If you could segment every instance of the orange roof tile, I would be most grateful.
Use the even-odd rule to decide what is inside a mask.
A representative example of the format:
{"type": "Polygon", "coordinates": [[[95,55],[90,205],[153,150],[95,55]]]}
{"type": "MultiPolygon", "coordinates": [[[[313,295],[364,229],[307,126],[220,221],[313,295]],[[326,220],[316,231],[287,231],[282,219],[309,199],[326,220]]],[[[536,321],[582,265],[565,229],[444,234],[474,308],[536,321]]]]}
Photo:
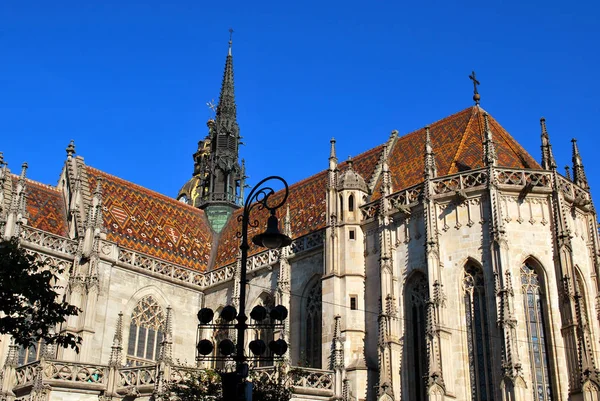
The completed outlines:
{"type": "MultiPolygon", "coordinates": [[[[442,176],[459,172],[483,167],[483,129],[484,125],[483,110],[477,106],[473,106],[445,118],[430,125],[431,140],[437,164],[438,176],[442,176]]],[[[424,163],[425,129],[423,128],[399,138],[388,156],[388,163],[392,178],[392,186],[394,192],[415,185],[424,179],[424,163]]],[[[495,144],[498,157],[498,166],[516,168],[541,169],[540,165],[526,152],[498,122],[488,115],[488,120],[495,144]]],[[[381,181],[377,183],[372,199],[380,198],[380,189],[381,181]]]]}
{"type": "Polygon", "coordinates": [[[107,231],[107,239],[115,242],[123,247],[190,268],[203,271],[208,265],[212,241],[212,232],[202,210],[189,206],[171,198],[144,188],[90,167],[86,167],[90,190],[96,187],[97,177],[102,177],[104,225],[107,231]]]}
{"type": "MultiPolygon", "coordinates": [[[[68,227],[65,201],[60,191],[54,187],[27,179],[26,186],[26,204],[28,216],[27,225],[59,236],[68,237],[68,227]]],[[[19,177],[15,175],[13,177],[13,187],[16,188],[19,177]]]]}
{"type": "MultiPolygon", "coordinates": [[[[297,238],[324,228],[326,224],[325,206],[325,197],[328,178],[326,170],[294,184],[289,187],[289,196],[286,203],[290,209],[290,219],[292,234],[292,238],[297,238]]],[[[237,220],[243,210],[239,209],[234,213],[221,233],[221,237],[218,246],[214,267],[220,267],[234,262],[237,256],[240,243],[240,239],[236,236],[236,232],[241,232],[241,224],[237,220]]],[[[368,182],[372,175],[382,150],[382,146],[378,146],[353,158],[353,168],[368,182]]],[[[249,229],[249,243],[253,236],[263,231],[268,217],[268,210],[253,209],[250,219],[259,221],[259,227],[249,229]]],[[[283,229],[283,219],[285,215],[285,206],[277,210],[277,215],[280,221],[280,228],[283,229]]],[[[278,191],[274,196],[272,204],[276,204],[283,195],[282,191],[278,191]]],[[[249,254],[254,254],[263,250],[250,244],[249,254]]],[[[344,170],[347,165],[347,161],[338,166],[340,170],[344,170]]]]}

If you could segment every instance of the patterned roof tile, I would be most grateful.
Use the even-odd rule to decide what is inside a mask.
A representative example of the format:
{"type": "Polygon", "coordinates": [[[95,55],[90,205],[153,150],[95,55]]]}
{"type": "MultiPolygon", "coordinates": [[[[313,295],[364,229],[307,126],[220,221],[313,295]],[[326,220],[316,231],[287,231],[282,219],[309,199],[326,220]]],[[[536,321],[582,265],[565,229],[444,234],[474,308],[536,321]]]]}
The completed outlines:
{"type": "Polygon", "coordinates": [[[212,240],[212,233],[203,211],[163,195],[141,187],[88,166],[87,173],[90,188],[95,188],[97,177],[102,177],[104,226],[107,232],[107,239],[115,242],[125,248],[144,253],[170,262],[201,271],[206,270],[209,262],[212,240]]]}
{"type": "MultiPolygon", "coordinates": [[[[54,187],[27,179],[26,186],[26,204],[28,216],[27,225],[40,230],[64,237],[68,237],[68,226],[65,201],[60,191],[54,187]]],[[[13,188],[16,188],[19,177],[13,174],[13,188]]]]}
{"type": "MultiPolygon", "coordinates": [[[[290,209],[290,218],[292,233],[292,238],[297,238],[324,228],[326,224],[326,201],[325,197],[328,178],[326,170],[290,186],[288,199],[286,203],[290,209]]],[[[221,234],[214,266],[219,267],[226,265],[235,261],[239,250],[240,240],[235,233],[241,232],[241,224],[237,218],[242,215],[243,209],[238,209],[231,217],[221,234]]],[[[370,180],[382,150],[381,145],[353,158],[353,169],[361,174],[366,181],[370,180]]],[[[268,211],[255,208],[251,213],[251,220],[260,222],[256,228],[250,227],[248,237],[250,243],[253,236],[265,230],[268,211]]],[[[277,210],[277,215],[280,221],[280,228],[283,229],[283,220],[286,207],[277,210]]],[[[250,244],[249,255],[254,254],[264,250],[250,244]]],[[[284,194],[280,191],[275,194],[271,204],[276,204],[284,194]]],[[[338,168],[343,171],[347,167],[347,162],[339,164],[338,168]]]]}

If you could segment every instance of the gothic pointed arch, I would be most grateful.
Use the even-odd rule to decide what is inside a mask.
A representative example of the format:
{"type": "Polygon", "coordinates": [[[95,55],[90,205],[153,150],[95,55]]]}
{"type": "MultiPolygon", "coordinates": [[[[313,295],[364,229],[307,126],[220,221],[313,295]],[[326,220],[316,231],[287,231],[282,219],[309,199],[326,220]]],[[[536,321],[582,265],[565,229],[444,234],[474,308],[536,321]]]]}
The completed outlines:
{"type": "Polygon", "coordinates": [[[494,392],[492,370],[492,361],[491,336],[488,309],[483,270],[480,265],[469,259],[464,267],[462,283],[468,353],[470,386],[471,390],[471,400],[476,401],[494,401],[494,392]]]}
{"type": "MultiPolygon", "coordinates": [[[[224,327],[225,324],[227,324],[220,316],[224,306],[219,306],[215,312],[215,327],[212,332],[213,352],[213,356],[216,357],[222,356],[219,354],[218,347],[219,343],[224,340],[230,338],[230,333],[228,328],[224,327]]],[[[225,367],[225,361],[222,359],[215,359],[213,367],[217,370],[223,370],[225,367]]]]}
{"type": "Polygon", "coordinates": [[[301,321],[302,325],[301,336],[301,348],[300,362],[308,367],[317,368],[321,368],[322,360],[322,284],[319,276],[315,276],[309,280],[302,297],[301,321]]]}
{"type": "Polygon", "coordinates": [[[552,370],[551,366],[548,321],[549,321],[547,296],[542,266],[535,259],[529,258],[522,263],[520,270],[521,285],[527,328],[529,356],[531,375],[532,390],[537,401],[551,401],[553,396],[552,370]]]}
{"type": "MultiPolygon", "coordinates": [[[[265,325],[254,329],[254,339],[260,339],[267,345],[267,349],[263,356],[265,358],[258,361],[257,366],[273,366],[273,355],[271,351],[268,347],[269,343],[274,340],[274,331],[271,323],[273,323],[268,314],[265,319],[260,322],[252,322],[265,325]]],[[[260,305],[269,310],[275,306],[274,298],[272,294],[265,291],[260,294],[254,302],[252,307],[260,305]]]]}
{"type": "Polygon", "coordinates": [[[151,364],[155,361],[158,356],[160,345],[164,338],[166,315],[164,307],[159,303],[154,295],[147,295],[138,301],[131,314],[128,342],[127,345],[127,366],[137,366],[151,364]]]}
{"type": "Polygon", "coordinates": [[[426,388],[424,379],[427,375],[426,319],[427,310],[429,299],[429,289],[426,275],[420,271],[416,271],[407,279],[405,287],[405,343],[404,341],[405,348],[406,362],[404,365],[413,367],[407,370],[406,384],[402,387],[407,389],[408,399],[418,401],[426,401],[426,388]]]}

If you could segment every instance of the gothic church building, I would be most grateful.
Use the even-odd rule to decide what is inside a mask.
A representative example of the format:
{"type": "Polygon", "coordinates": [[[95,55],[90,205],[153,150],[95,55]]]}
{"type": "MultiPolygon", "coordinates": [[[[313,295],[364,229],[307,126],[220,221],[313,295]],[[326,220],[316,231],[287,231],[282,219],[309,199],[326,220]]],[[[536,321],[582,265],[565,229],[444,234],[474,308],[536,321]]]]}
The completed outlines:
{"type": "MultiPolygon", "coordinates": [[[[250,249],[246,306],[284,304],[291,312],[283,330],[248,331],[248,338],[284,338],[290,345],[286,359],[295,400],[509,401],[599,400],[600,289],[597,277],[600,267],[597,218],[577,143],[573,140],[572,173],[559,174],[544,118],[541,122],[541,155],[531,156],[480,104],[477,92],[474,105],[401,137],[396,130],[382,137],[382,144],[344,162],[338,161],[334,139],[322,172],[291,185],[287,206],[278,210],[282,229],[294,242],[281,250],[250,249]]],[[[198,335],[217,341],[232,335],[225,330],[197,331],[197,310],[206,306],[218,311],[226,305],[239,305],[239,220],[245,185],[245,170],[237,155],[240,142],[234,94],[233,61],[230,45],[215,119],[208,121],[208,134],[194,154],[193,176],[174,198],[162,195],[89,166],[70,143],[58,184],[46,185],[29,178],[26,165],[14,172],[0,158],[0,234],[4,239],[18,238],[22,247],[49,266],[65,268],[62,282],[65,299],[82,310],[55,330],[83,337],[80,353],[43,344],[22,350],[5,337],[0,341],[0,400],[148,400],[160,397],[168,383],[180,380],[192,369],[224,366],[195,358],[198,335]]],[[[258,371],[269,372],[269,360],[254,364],[258,371]]],[[[267,215],[264,210],[253,215],[264,225],[267,215]]],[[[32,172],[42,165],[33,161],[32,172]]]]}

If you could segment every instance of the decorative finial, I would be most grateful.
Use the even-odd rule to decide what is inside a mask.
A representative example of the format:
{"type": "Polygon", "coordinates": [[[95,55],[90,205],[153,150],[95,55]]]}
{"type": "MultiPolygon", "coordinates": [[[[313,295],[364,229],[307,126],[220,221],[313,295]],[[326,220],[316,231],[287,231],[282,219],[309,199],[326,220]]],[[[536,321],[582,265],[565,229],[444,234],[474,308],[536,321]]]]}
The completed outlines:
{"type": "Polygon", "coordinates": [[[348,167],[349,169],[353,169],[353,160],[351,155],[349,155],[347,161],[348,167]]]}
{"type": "Polygon", "coordinates": [[[231,57],[232,53],[232,36],[234,31],[231,27],[229,30],[230,35],[229,42],[229,46],[228,53],[231,57]]]}
{"type": "Polygon", "coordinates": [[[588,182],[586,177],[582,160],[577,144],[577,140],[574,138],[572,139],[573,149],[572,157],[573,167],[573,182],[583,188],[587,190],[589,187],[588,182]]]}
{"type": "Polygon", "coordinates": [[[484,139],[484,163],[489,166],[495,166],[497,159],[497,154],[495,149],[495,145],[493,141],[492,131],[489,126],[488,117],[488,113],[483,113],[485,134],[484,139]]]}
{"type": "Polygon", "coordinates": [[[0,152],[0,168],[4,166],[5,165],[4,160],[3,152],[0,152]]]}
{"type": "Polygon", "coordinates": [[[66,149],[66,151],[68,158],[71,158],[75,153],[75,149],[74,140],[71,140],[69,144],[66,149]]]}
{"type": "Polygon", "coordinates": [[[433,151],[432,142],[431,144],[430,125],[425,127],[426,132],[425,151],[425,169],[424,173],[426,178],[435,178],[437,175],[437,167],[435,159],[435,155],[433,151]]]}
{"type": "Polygon", "coordinates": [[[480,83],[476,78],[476,76],[475,71],[472,71],[472,74],[468,76],[473,82],[474,87],[474,91],[473,100],[474,100],[476,105],[479,105],[480,101],[480,96],[478,92],[478,88],[477,88],[480,83]]]}
{"type": "Polygon", "coordinates": [[[22,179],[24,179],[26,175],[26,171],[28,168],[28,163],[26,162],[25,161],[22,165],[22,169],[20,177],[22,179]]]}
{"type": "Polygon", "coordinates": [[[332,137],[330,141],[330,159],[337,159],[336,154],[336,142],[335,138],[332,137]]]}
{"type": "Polygon", "coordinates": [[[540,121],[541,129],[542,133],[541,134],[542,146],[541,144],[542,154],[542,167],[546,170],[556,169],[557,166],[553,155],[552,148],[550,142],[549,136],[546,127],[546,122],[544,117],[541,117],[540,121]]]}
{"type": "Polygon", "coordinates": [[[568,180],[572,180],[570,170],[570,168],[567,164],[565,167],[565,176],[568,180]]]}

